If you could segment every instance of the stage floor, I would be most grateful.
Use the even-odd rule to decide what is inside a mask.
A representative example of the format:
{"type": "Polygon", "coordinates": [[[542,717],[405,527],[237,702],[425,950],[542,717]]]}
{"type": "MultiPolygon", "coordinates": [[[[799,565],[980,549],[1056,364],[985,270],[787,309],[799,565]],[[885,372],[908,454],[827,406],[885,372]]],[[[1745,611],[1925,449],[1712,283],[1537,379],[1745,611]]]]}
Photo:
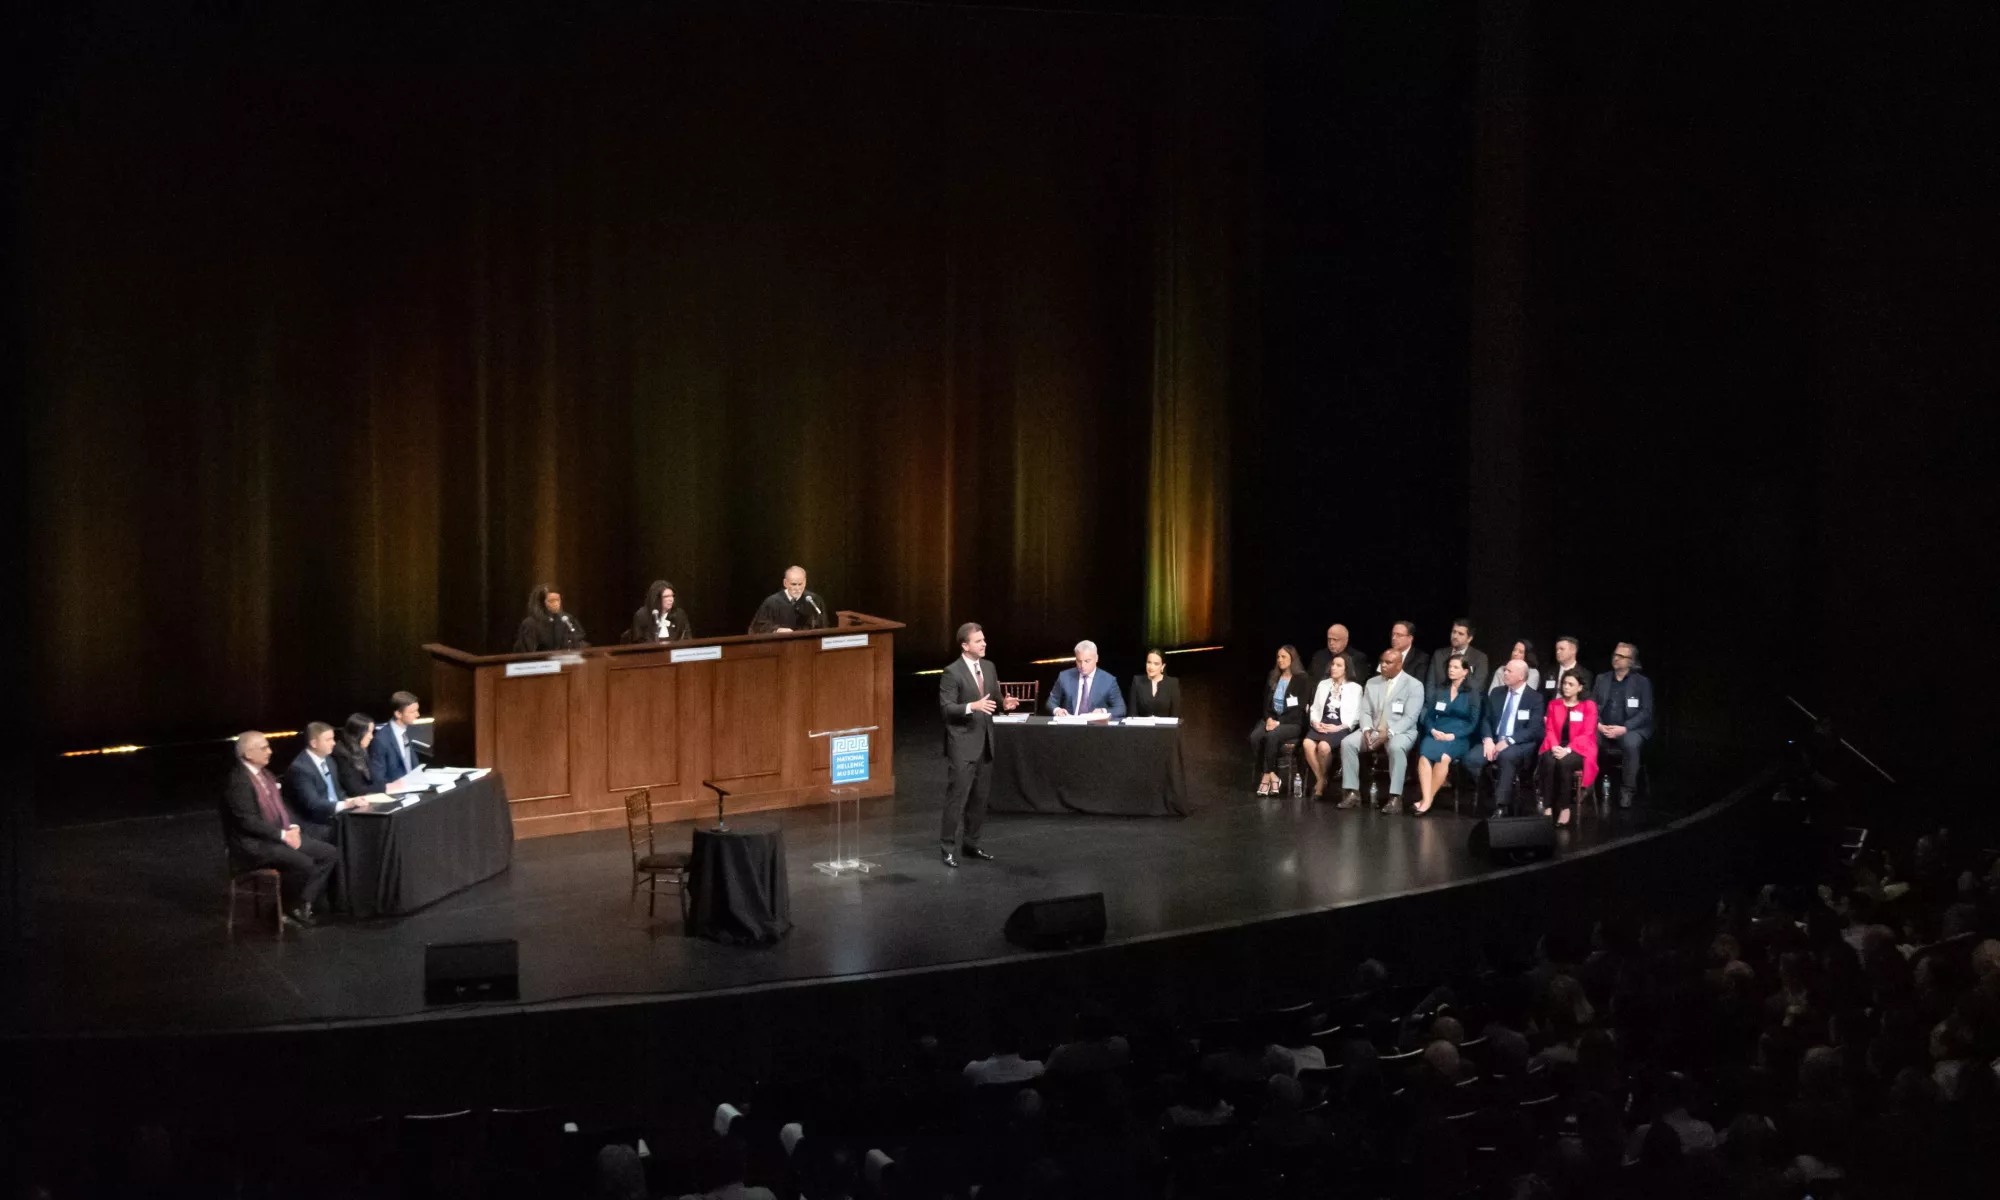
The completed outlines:
{"type": "MultiPolygon", "coordinates": [[[[879,866],[873,874],[829,879],[810,866],[828,853],[824,810],[795,810],[740,819],[784,823],[795,932],[773,949],[735,948],[683,937],[674,898],[663,895],[657,918],[628,898],[629,862],[622,829],[518,842],[512,870],[405,918],[331,924],[277,940],[261,925],[226,941],[216,818],[211,811],[41,832],[33,859],[34,919],[26,968],[0,987],[1,1027],[14,1034],[229,1030],[288,1024],[399,1018],[421,1013],[424,944],[502,937],[519,939],[522,1004],[720,991],[926,968],[1022,955],[1001,936],[1005,917],[1022,901],[1093,890],[1106,894],[1109,943],[1164,936],[1470,883],[1498,869],[1467,852],[1471,819],[1441,805],[1425,818],[1337,810],[1329,803],[1255,797],[1238,739],[1190,729],[1190,793],[1196,809],[1187,819],[1062,816],[991,816],[983,843],[999,861],[944,868],[935,846],[943,770],[933,729],[915,717],[900,730],[898,795],[864,805],[862,847],[879,866]]],[[[1562,834],[1565,855],[1610,848],[1677,815],[1636,808],[1562,834]]],[[[687,825],[660,827],[665,845],[686,840],[687,825]]]]}

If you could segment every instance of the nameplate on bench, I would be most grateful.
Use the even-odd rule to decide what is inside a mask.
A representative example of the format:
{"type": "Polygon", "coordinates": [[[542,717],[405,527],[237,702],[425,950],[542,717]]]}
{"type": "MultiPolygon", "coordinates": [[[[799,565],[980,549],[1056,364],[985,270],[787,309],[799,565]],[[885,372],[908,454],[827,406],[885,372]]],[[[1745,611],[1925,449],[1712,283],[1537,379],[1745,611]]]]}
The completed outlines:
{"type": "Polygon", "coordinates": [[[505,665],[505,678],[560,674],[563,663],[553,660],[539,660],[535,661],[511,662],[505,665]]]}
{"type": "Polygon", "coordinates": [[[866,647],[869,643],[869,634],[857,634],[828,636],[820,638],[822,651],[866,647]]]}
{"type": "Polygon", "coordinates": [[[711,646],[673,649],[670,652],[670,663],[719,660],[722,656],[722,647],[718,645],[711,646]]]}

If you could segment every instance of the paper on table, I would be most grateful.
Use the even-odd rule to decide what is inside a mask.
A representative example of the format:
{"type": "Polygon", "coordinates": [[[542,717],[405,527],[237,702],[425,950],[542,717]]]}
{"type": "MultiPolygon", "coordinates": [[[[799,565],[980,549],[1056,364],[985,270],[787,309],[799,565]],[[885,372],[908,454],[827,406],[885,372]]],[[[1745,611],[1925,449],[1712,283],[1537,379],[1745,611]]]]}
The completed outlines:
{"type": "Polygon", "coordinates": [[[1008,714],[993,716],[992,720],[997,723],[1023,723],[1029,720],[1029,714],[1008,714]]]}
{"type": "Polygon", "coordinates": [[[1150,716],[1127,717],[1122,724],[1134,726],[1172,726],[1178,724],[1180,718],[1174,717],[1150,716]]]}
{"type": "Polygon", "coordinates": [[[1056,715],[1051,720],[1057,724],[1086,724],[1098,722],[1109,722],[1109,712],[1100,711],[1084,714],[1056,715]]]}

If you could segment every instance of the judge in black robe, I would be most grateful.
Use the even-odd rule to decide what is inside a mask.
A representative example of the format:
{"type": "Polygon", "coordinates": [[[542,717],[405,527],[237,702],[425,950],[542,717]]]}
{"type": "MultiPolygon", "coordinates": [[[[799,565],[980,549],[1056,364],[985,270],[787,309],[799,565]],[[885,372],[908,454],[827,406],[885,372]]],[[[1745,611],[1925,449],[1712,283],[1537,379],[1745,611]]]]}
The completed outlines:
{"type": "Polygon", "coordinates": [[[766,598],[759,607],[748,631],[753,634],[832,628],[838,623],[832,608],[822,597],[806,588],[807,578],[804,568],[795,565],[786,571],[781,590],[766,598]]]}
{"type": "Polygon", "coordinates": [[[670,582],[656,579],[649,587],[645,603],[635,612],[626,640],[632,643],[687,640],[694,636],[690,618],[686,609],[678,605],[676,590],[670,582]]]}
{"type": "Polygon", "coordinates": [[[579,623],[562,609],[560,592],[548,583],[535,585],[529,596],[527,613],[519,627],[513,647],[513,653],[533,653],[581,649],[589,646],[579,623]]]}

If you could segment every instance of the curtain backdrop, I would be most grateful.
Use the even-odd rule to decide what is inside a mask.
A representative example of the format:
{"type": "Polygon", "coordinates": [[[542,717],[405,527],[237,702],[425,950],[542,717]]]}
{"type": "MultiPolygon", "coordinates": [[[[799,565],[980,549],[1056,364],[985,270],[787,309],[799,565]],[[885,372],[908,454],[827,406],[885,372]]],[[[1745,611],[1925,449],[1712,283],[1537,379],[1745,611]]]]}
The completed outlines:
{"type": "Polygon", "coordinates": [[[836,604],[909,621],[912,655],[942,658],[958,620],[986,622],[1002,662],[1092,636],[1113,644],[1210,640],[1226,631],[1229,406],[1254,383],[1255,40],[1235,23],[900,7],[725,5],[581,19],[337,28],[271,19],[75,37],[31,124],[24,203],[38,641],[47,735],[60,743],[332,720],[401,686],[428,687],[423,641],[502,651],[536,580],[557,582],[595,642],[614,641],[654,576],[672,579],[701,633],[736,633],[792,561],[836,604]]]}

